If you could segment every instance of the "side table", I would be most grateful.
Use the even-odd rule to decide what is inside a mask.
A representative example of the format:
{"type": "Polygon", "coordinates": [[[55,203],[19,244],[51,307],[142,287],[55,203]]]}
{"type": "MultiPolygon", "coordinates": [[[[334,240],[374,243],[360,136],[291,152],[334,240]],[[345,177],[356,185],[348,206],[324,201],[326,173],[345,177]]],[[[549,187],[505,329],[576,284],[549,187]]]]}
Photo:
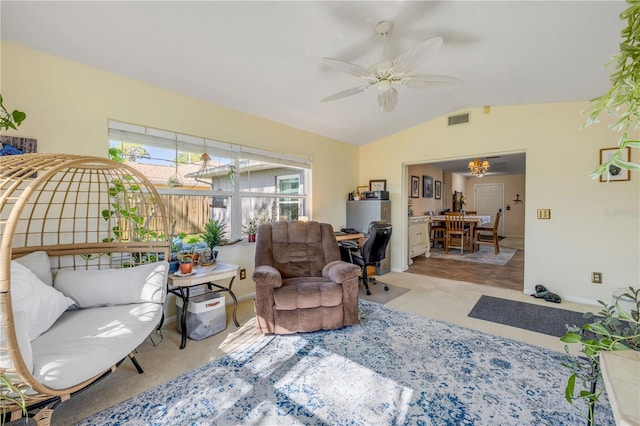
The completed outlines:
{"type": "Polygon", "coordinates": [[[205,285],[214,292],[228,292],[232,298],[234,304],[232,317],[236,326],[240,327],[236,317],[237,309],[237,299],[231,288],[234,280],[239,271],[239,265],[221,262],[217,262],[210,266],[200,266],[194,267],[192,275],[184,276],[177,276],[171,272],[168,277],[168,292],[174,294],[182,299],[183,303],[182,315],[180,319],[181,323],[181,341],[180,350],[186,346],[187,336],[187,330],[186,321],[190,292],[190,288],[198,286],[205,285]],[[216,282],[225,279],[231,279],[227,287],[216,282]],[[213,291],[213,286],[217,289],[213,291]]]}

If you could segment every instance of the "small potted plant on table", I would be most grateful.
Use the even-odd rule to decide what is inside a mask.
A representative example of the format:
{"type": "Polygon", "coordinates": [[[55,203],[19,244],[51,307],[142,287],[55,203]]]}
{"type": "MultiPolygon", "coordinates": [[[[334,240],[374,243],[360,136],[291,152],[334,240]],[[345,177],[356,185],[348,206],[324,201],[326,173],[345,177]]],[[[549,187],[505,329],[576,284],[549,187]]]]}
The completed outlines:
{"type": "Polygon", "coordinates": [[[218,252],[214,249],[225,241],[226,241],[226,224],[224,220],[218,220],[210,219],[205,225],[205,231],[202,238],[205,242],[211,251],[211,260],[214,261],[216,260],[218,252]]]}

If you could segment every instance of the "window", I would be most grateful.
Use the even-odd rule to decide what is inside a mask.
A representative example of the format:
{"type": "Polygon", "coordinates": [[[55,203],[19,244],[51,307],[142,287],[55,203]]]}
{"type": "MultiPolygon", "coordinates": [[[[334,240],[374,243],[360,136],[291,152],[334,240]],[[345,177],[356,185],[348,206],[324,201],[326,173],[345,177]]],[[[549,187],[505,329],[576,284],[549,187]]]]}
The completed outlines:
{"type": "Polygon", "coordinates": [[[284,218],[294,220],[308,212],[309,187],[311,163],[309,159],[265,151],[238,145],[116,122],[109,121],[109,148],[118,148],[124,162],[144,174],[154,185],[162,197],[175,234],[184,233],[193,234],[202,232],[204,225],[210,218],[226,220],[227,224],[228,238],[233,241],[244,237],[250,221],[259,224],[284,218]]]}
{"type": "MultiPolygon", "coordinates": [[[[285,217],[289,220],[294,220],[298,218],[300,209],[301,200],[290,197],[278,199],[279,207],[279,213],[280,217],[285,217]]],[[[277,176],[277,186],[279,194],[299,194],[300,186],[300,175],[283,175],[281,176],[277,176]]]]}

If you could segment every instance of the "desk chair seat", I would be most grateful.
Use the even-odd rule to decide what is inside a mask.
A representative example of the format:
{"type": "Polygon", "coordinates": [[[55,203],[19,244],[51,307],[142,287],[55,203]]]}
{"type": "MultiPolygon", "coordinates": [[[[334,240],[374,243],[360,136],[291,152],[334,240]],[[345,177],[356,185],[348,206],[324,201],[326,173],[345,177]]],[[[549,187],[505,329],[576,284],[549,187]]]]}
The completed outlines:
{"type": "Polygon", "coordinates": [[[389,223],[383,222],[371,222],[368,229],[368,234],[361,248],[358,248],[356,243],[349,241],[345,241],[341,242],[341,247],[342,259],[350,262],[361,267],[362,271],[362,279],[367,295],[372,295],[371,291],[369,287],[369,283],[378,284],[382,285],[387,292],[389,289],[388,285],[368,275],[367,266],[379,266],[381,261],[386,258],[386,249],[392,233],[392,227],[389,223]]]}

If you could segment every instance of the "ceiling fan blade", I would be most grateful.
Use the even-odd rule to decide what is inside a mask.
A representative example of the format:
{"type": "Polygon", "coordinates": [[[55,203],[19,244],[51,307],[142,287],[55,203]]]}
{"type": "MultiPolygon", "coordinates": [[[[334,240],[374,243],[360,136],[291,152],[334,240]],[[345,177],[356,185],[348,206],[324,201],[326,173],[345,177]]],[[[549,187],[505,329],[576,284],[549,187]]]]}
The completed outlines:
{"type": "Polygon", "coordinates": [[[392,71],[393,73],[402,75],[414,69],[428,57],[428,55],[436,50],[442,45],[443,41],[442,37],[438,36],[425,40],[410,48],[395,58],[392,63],[392,71]]]}
{"type": "Polygon", "coordinates": [[[358,77],[368,79],[374,77],[373,73],[369,70],[361,66],[354,64],[331,58],[325,58],[322,58],[325,63],[333,68],[347,73],[358,77]]]}
{"type": "Polygon", "coordinates": [[[321,102],[327,102],[350,96],[356,94],[360,93],[365,91],[371,87],[371,85],[365,85],[367,86],[362,86],[349,89],[336,93],[321,100],[321,102]]]}
{"type": "Polygon", "coordinates": [[[380,109],[386,112],[390,112],[394,110],[397,104],[398,100],[398,91],[394,88],[389,88],[383,91],[379,91],[377,99],[380,109]]]}
{"type": "Polygon", "coordinates": [[[420,88],[446,87],[456,87],[463,84],[462,80],[454,77],[434,74],[417,74],[415,75],[410,75],[403,78],[400,83],[405,87],[422,89],[420,88]]]}

